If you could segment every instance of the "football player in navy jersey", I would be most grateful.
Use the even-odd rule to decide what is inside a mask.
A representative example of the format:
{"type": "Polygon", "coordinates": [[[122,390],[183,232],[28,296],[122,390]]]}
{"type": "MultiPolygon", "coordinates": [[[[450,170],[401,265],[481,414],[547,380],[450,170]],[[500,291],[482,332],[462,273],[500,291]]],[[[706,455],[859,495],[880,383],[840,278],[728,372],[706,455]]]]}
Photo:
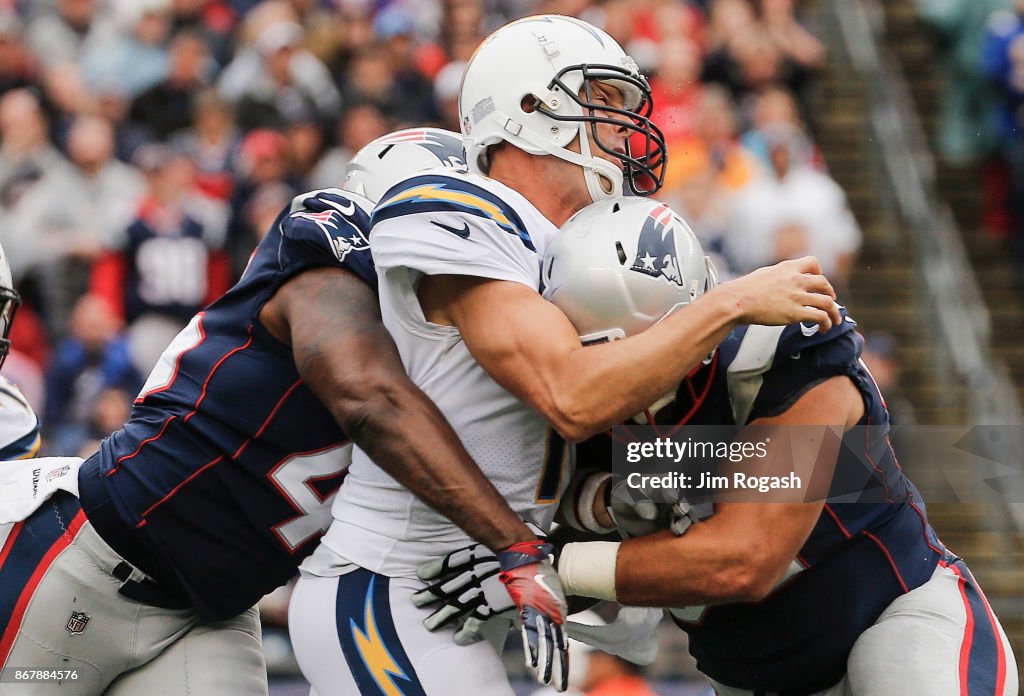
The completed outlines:
{"type": "MultiPolygon", "coordinates": [[[[780,435],[767,451],[797,467],[809,426],[826,426],[843,437],[824,457],[813,465],[835,466],[821,494],[758,503],[756,497],[715,499],[713,513],[700,519],[689,506],[664,506],[658,516],[623,494],[608,466],[578,473],[561,505],[564,522],[590,533],[620,532],[626,540],[567,543],[558,556],[558,572],[566,592],[635,606],[668,607],[674,622],[689,635],[691,653],[719,696],[940,696],[1019,693],[1016,665],[1004,631],[964,561],[944,546],[929,524],[922,496],[901,470],[888,440],[888,417],[881,394],[860,357],[864,342],[844,310],[844,322],[823,333],[800,323],[785,327],[743,326],[730,333],[710,358],[642,419],[667,435],[686,425],[751,426],[780,435]]],[[[664,312],[689,302],[713,282],[698,243],[685,222],[655,201],[627,199],[596,204],[569,221],[545,256],[546,297],[567,313],[585,341],[613,340],[640,331],[664,312]]],[[[436,582],[416,601],[449,604],[478,621],[504,609],[481,589],[496,565],[492,556],[471,547],[425,569],[436,582]]],[[[611,458],[611,438],[601,435],[578,446],[580,463],[611,458]]],[[[745,460],[740,472],[758,464],[745,460]]]]}
{"type": "MultiPolygon", "coordinates": [[[[480,472],[434,404],[409,381],[379,315],[375,274],[366,237],[371,196],[397,179],[430,166],[461,166],[462,139],[443,130],[420,129],[386,136],[359,154],[346,191],[330,189],[298,195],[257,247],[239,284],[195,317],[167,348],[135,402],[129,423],[108,438],[78,472],[78,498],[59,491],[25,520],[1,528],[6,540],[0,552],[0,666],[7,672],[29,667],[66,670],[75,694],[259,694],[267,691],[255,602],[294,575],[298,563],[312,551],[330,519],[329,505],[344,476],[353,441],[383,467],[477,539],[496,550],[536,538],[480,472]]],[[[50,682],[21,687],[26,694],[66,693],[66,685],[50,682]]]]}

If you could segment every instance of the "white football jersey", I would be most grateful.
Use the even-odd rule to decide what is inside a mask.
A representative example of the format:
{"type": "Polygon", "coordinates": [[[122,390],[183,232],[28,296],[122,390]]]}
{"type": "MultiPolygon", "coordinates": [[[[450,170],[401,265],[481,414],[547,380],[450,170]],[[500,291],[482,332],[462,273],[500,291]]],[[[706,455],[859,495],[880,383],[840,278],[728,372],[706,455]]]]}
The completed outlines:
{"type": "MultiPolygon", "coordinates": [[[[546,530],[551,524],[559,497],[571,474],[572,448],[551,431],[542,415],[497,384],[471,356],[457,328],[429,323],[424,318],[416,294],[417,281],[425,274],[456,274],[516,282],[540,291],[540,255],[557,228],[520,194],[495,181],[476,175],[451,173],[413,176],[391,190],[374,212],[371,246],[378,273],[383,321],[394,338],[410,378],[436,402],[482,470],[522,518],[546,530]]],[[[344,560],[385,575],[413,577],[421,562],[471,543],[470,538],[446,518],[430,509],[356,449],[349,472],[333,506],[334,521],[323,542],[344,560]]]]}
{"type": "Polygon", "coordinates": [[[39,422],[37,416],[20,390],[4,377],[0,376],[0,461],[29,458],[36,455],[41,443],[39,422]]]}

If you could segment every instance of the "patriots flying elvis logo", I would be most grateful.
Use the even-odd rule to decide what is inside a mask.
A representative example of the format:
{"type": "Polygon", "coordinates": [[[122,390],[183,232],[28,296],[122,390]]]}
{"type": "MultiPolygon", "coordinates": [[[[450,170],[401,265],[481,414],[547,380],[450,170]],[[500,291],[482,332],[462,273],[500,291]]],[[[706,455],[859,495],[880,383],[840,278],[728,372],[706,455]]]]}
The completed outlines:
{"type": "Polygon", "coordinates": [[[292,213],[291,218],[304,219],[313,222],[323,233],[339,261],[343,261],[353,251],[360,251],[369,249],[368,241],[361,231],[350,221],[344,216],[351,215],[355,210],[355,206],[350,202],[343,206],[337,202],[320,196],[314,200],[330,205],[334,209],[327,209],[317,212],[305,210],[292,213]]]}
{"type": "Polygon", "coordinates": [[[682,287],[683,281],[680,271],[672,222],[673,213],[666,205],[659,205],[651,210],[644,222],[638,242],[637,256],[630,269],[656,278],[661,277],[682,287]]]}

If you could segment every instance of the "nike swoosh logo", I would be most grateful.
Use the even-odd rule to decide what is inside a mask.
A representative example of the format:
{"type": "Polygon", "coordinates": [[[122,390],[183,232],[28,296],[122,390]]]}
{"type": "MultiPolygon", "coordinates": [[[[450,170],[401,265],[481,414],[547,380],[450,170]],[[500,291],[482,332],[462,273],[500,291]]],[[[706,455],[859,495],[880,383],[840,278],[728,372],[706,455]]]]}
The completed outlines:
{"type": "Polygon", "coordinates": [[[533,578],[534,582],[541,587],[544,592],[554,601],[558,604],[560,603],[559,597],[556,593],[547,583],[543,575],[537,573],[533,578]]]}
{"type": "Polygon", "coordinates": [[[810,327],[806,327],[804,323],[800,323],[800,329],[804,337],[812,337],[820,331],[820,325],[815,324],[810,327]]]}
{"type": "Polygon", "coordinates": [[[354,214],[355,210],[355,205],[353,202],[349,201],[347,206],[343,206],[336,202],[326,199],[321,199],[321,200],[334,208],[344,216],[348,217],[354,214]]]}
{"type": "Polygon", "coordinates": [[[431,223],[464,239],[468,239],[470,235],[470,231],[468,223],[464,222],[462,228],[454,227],[432,220],[431,223]]]}

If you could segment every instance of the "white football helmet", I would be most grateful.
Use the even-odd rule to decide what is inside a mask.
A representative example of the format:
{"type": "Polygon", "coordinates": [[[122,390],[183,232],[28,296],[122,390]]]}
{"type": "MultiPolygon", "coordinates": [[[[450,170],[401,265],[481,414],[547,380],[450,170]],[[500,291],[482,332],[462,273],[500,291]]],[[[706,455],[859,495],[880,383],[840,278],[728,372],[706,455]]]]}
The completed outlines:
{"type": "Polygon", "coordinates": [[[560,308],[573,323],[585,344],[619,339],[645,330],[666,316],[698,298],[717,283],[716,271],[688,224],[665,204],[655,200],[627,197],[587,206],[567,221],[547,247],[542,263],[544,297],[560,308]]]}
{"type": "Polygon", "coordinates": [[[652,105],[649,85],[636,64],[607,33],[579,19],[557,15],[541,15],[524,18],[504,26],[485,39],[467,65],[460,92],[459,109],[470,172],[488,173],[487,148],[503,141],[534,155],[552,155],[581,166],[593,201],[622,196],[624,178],[633,194],[646,195],[656,192],[663,182],[666,153],[663,133],[649,120],[652,105]],[[597,128],[598,123],[611,123],[625,128],[629,137],[625,152],[616,151],[601,141],[597,128]],[[623,92],[623,109],[593,102],[590,85],[595,81],[609,84],[623,92]],[[595,147],[621,161],[621,167],[594,155],[595,147]],[[581,153],[567,148],[578,135],[581,153]]]}
{"type": "Polygon", "coordinates": [[[348,165],[346,179],[341,189],[364,196],[376,203],[397,182],[417,172],[438,167],[446,167],[459,171],[467,171],[461,135],[438,128],[412,128],[393,132],[376,139],[359,150],[348,165]]]}
{"type": "Polygon", "coordinates": [[[19,293],[15,291],[10,267],[2,247],[0,247],[0,367],[4,363],[11,346],[9,336],[16,311],[21,302],[19,293]]]}

